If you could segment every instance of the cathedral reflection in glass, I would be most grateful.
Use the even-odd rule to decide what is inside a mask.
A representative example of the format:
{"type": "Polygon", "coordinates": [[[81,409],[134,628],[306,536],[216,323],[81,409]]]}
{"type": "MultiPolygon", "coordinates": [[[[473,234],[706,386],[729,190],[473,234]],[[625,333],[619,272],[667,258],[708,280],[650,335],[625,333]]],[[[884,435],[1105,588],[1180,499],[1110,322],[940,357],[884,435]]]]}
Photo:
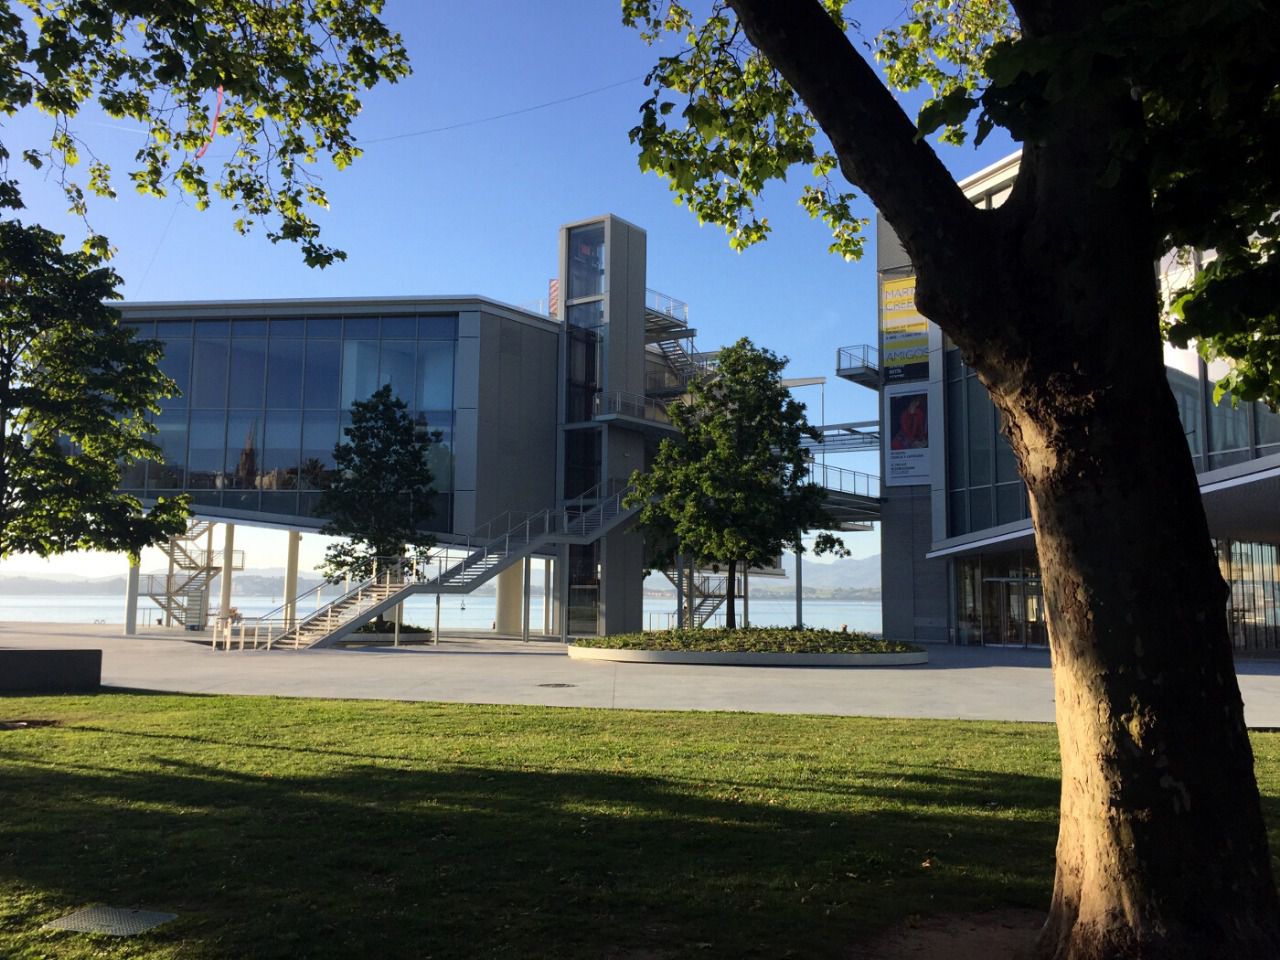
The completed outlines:
{"type": "Polygon", "coordinates": [[[188,492],[195,508],[214,507],[220,515],[278,519],[284,524],[315,516],[317,499],[333,478],[334,452],[353,401],[366,399],[383,384],[390,384],[423,431],[440,431],[443,440],[431,448],[437,500],[432,527],[448,533],[451,523],[454,367],[458,314],[395,313],[252,317],[135,319],[126,308],[126,322],[146,338],[156,338],[164,344],[163,369],[178,384],[183,396],[165,401],[155,422],[165,462],[135,465],[121,486],[148,499],[188,492]]]}

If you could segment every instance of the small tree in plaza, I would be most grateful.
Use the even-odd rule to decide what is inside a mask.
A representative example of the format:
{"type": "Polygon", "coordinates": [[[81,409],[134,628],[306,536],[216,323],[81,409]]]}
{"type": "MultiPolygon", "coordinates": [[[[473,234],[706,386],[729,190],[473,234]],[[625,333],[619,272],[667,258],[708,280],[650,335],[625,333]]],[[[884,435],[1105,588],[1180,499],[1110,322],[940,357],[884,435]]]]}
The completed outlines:
{"type": "Polygon", "coordinates": [[[326,549],[323,573],[334,583],[346,576],[365,580],[387,564],[401,564],[413,559],[422,559],[435,540],[423,527],[433,514],[434,476],[429,464],[430,446],[441,438],[440,432],[429,433],[417,427],[404,402],[393,395],[390,385],[384,385],[366,400],[354,402],[351,409],[352,424],[343,431],[347,439],[335,447],[336,476],[331,487],[322,493],[316,510],[328,519],[320,533],[346,538],[326,549]]]}
{"type": "MultiPolygon", "coordinates": [[[[804,405],[795,400],[780,379],[786,360],[744,338],[720,352],[715,374],[692,382],[687,403],[673,403],[669,411],[680,439],[664,439],[649,470],[632,474],[636,489],[627,502],[643,504],[638,520],[647,535],[702,562],[724,566],[728,573],[726,626],[735,627],[735,579],[740,563],[748,566],[770,564],[788,545],[801,554],[801,531],[835,526],[823,506],[825,491],[808,481],[809,466],[803,439],[818,439],[818,432],[806,422],[804,405]]],[[[828,533],[819,537],[816,552],[842,551],[842,543],[828,533]]]]}

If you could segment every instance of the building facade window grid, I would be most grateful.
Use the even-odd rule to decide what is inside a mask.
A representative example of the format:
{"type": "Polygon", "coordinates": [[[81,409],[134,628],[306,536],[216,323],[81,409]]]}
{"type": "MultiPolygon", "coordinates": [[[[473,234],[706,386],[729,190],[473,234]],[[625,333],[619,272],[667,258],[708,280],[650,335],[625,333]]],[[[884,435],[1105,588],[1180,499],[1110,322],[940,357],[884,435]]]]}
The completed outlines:
{"type": "Polygon", "coordinates": [[[457,314],[412,314],[401,315],[129,321],[141,337],[158,339],[166,346],[160,367],[175,380],[184,395],[165,401],[155,421],[165,464],[136,464],[123,479],[122,487],[153,497],[188,492],[194,504],[292,517],[313,517],[320,492],[328,486],[334,465],[333,451],[349,418],[350,401],[367,397],[387,381],[405,402],[421,429],[443,434],[431,452],[438,493],[433,526],[445,533],[451,528],[453,401],[453,365],[457,334],[457,314]]]}

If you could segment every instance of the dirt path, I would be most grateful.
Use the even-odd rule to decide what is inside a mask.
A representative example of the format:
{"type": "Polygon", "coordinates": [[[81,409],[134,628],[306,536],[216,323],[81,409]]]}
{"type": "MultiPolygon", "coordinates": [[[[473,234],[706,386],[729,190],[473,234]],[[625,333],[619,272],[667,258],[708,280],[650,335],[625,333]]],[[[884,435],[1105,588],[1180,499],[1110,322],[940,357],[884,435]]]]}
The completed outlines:
{"type": "Polygon", "coordinates": [[[1029,951],[1044,920],[1044,912],[1018,909],[1008,909],[976,915],[924,918],[898,928],[855,949],[849,960],[1018,960],[1029,951]]]}

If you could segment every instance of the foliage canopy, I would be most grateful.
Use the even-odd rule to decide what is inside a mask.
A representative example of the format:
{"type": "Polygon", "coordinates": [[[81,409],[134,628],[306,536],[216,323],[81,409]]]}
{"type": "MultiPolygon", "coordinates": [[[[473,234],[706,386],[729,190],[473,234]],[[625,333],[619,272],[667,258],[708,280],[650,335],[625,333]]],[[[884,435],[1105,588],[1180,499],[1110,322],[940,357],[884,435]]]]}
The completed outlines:
{"type": "Polygon", "coordinates": [[[186,498],[160,499],[145,517],[137,497],[117,491],[123,469],[134,462],[161,459],[146,415],[157,412],[157,399],[176,395],[176,385],[156,367],[162,345],[155,341],[135,339],[133,331],[120,325],[116,311],[104,302],[117,298],[118,277],[91,252],[63,253],[59,235],[12,220],[0,220],[0,527],[0,557],[18,551],[45,556],[84,548],[133,553],[185,529],[186,498]]]}
{"type": "MultiPolygon", "coordinates": [[[[1116,137],[1111,177],[1134,159],[1147,164],[1152,198],[1151,260],[1188,249],[1215,253],[1190,286],[1176,294],[1164,332],[1178,346],[1195,341],[1205,358],[1229,358],[1233,367],[1219,386],[1237,399],[1280,400],[1280,92],[1280,8],[1254,0],[1214,0],[1210,2],[1134,0],[1106,4],[1105,15],[1053,13],[1052,5],[998,0],[915,0],[904,23],[881,32],[871,45],[890,85],[902,90],[928,90],[913,135],[960,143],[972,128],[979,142],[997,125],[1021,142],[1037,139],[1063,103],[1087,103],[1118,76],[1124,77],[1143,116],[1141,135],[1116,137]],[[1028,16],[1039,30],[1023,30],[1028,16]]],[[[799,202],[832,228],[832,251],[851,258],[862,254],[864,223],[852,214],[853,193],[831,183],[844,130],[821,133],[814,113],[777,69],[747,38],[730,0],[716,0],[704,19],[679,0],[623,0],[624,20],[651,42],[668,33],[684,39],[683,51],[661,57],[647,79],[653,90],[632,133],[643,169],[656,171],[701,220],[725,227],[736,250],[767,238],[769,222],[756,208],[763,188],[804,166],[811,168],[799,202]]],[[[860,27],[845,16],[846,0],[822,0],[826,11],[855,40],[860,27]]],[[[864,104],[863,133],[885,121],[864,104]]]]}
{"type": "MultiPolygon", "coordinates": [[[[8,116],[32,107],[51,118],[48,141],[21,149],[21,160],[34,168],[51,165],[65,190],[72,212],[87,214],[87,192],[112,198],[116,190],[110,166],[96,158],[73,126],[82,109],[93,103],[112,119],[140,123],[149,134],[127,176],[139,192],[162,197],[174,186],[190,194],[202,210],[214,196],[230,202],[237,215],[234,227],[242,233],[265,220],[269,239],[299,242],[307,264],[325,266],[345,254],[322,243],[308,207],[326,207],[325,193],[310,167],[323,155],[342,169],[359,155],[349,128],[360,109],[359,91],[408,74],[407,58],[399,39],[380,21],[381,0],[301,0],[285,3],[225,0],[22,0],[25,14],[5,0],[0,9],[0,112],[8,116]],[[214,126],[215,102],[222,104],[217,116],[219,170],[212,174],[201,155],[214,126]],[[89,159],[85,183],[71,175],[84,153],[89,159]]],[[[0,142],[0,205],[20,206],[19,187],[9,168],[10,144],[0,142]]],[[[92,236],[88,242],[104,254],[109,249],[105,238],[92,236]]]]}
{"type": "MultiPolygon", "coordinates": [[[[786,360],[744,338],[719,353],[714,373],[691,382],[687,402],[671,404],[669,411],[680,438],[663,440],[648,471],[633,473],[634,490],[627,502],[642,504],[637,520],[656,541],[704,562],[725,565],[732,575],[738,561],[750,566],[770,565],[786,546],[800,550],[799,535],[804,530],[832,528],[835,524],[824,508],[825,490],[809,481],[809,459],[802,441],[820,436],[806,421],[803,407],[780,381],[786,360]]],[[[819,552],[841,549],[838,539],[829,535],[820,539],[819,552]]]]}

